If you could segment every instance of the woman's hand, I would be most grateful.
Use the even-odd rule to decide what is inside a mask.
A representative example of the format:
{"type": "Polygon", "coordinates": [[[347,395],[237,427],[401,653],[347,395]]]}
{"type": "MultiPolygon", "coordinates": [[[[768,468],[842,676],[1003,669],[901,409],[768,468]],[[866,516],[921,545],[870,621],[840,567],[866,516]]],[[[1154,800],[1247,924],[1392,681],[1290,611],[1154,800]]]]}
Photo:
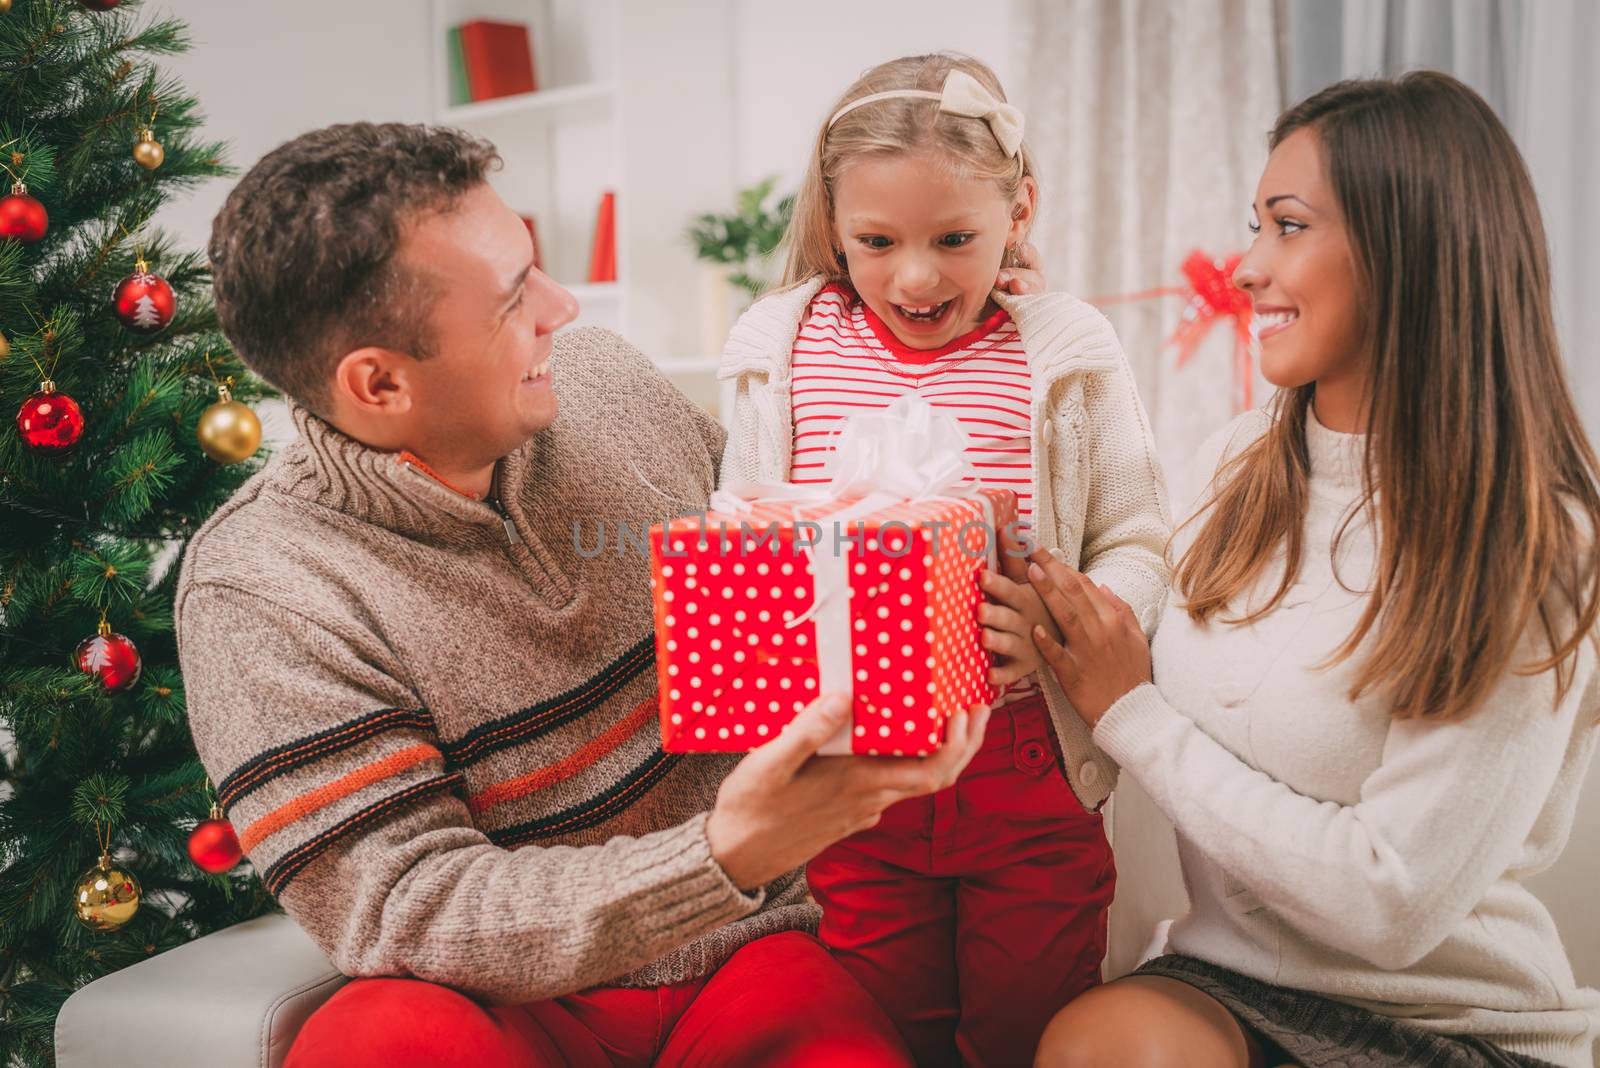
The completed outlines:
{"type": "Polygon", "coordinates": [[[1018,266],[1000,269],[994,289],[1014,295],[1046,292],[1047,284],[1039,263],[1038,251],[1031,243],[1023,242],[1017,246],[1018,266]]]}
{"type": "Polygon", "coordinates": [[[1148,642],[1131,608],[1107,588],[1100,587],[1040,549],[1030,556],[1029,579],[1061,633],[1064,643],[1043,626],[1036,626],[1031,636],[1042,658],[1053,672],[1079,716],[1092,728],[1114,703],[1139,685],[1152,681],[1151,656],[1148,642]]]}

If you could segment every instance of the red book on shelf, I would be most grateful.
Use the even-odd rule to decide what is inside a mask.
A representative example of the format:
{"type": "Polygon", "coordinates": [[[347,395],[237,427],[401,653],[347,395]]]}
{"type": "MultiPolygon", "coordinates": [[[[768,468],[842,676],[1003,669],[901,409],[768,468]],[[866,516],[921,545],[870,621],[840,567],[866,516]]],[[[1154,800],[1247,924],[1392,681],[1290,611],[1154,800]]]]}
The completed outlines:
{"type": "Polygon", "coordinates": [[[589,283],[615,282],[617,278],[617,267],[615,245],[615,194],[610,191],[603,193],[597,215],[588,278],[589,283]]]}
{"type": "Polygon", "coordinates": [[[476,20],[459,26],[461,46],[471,97],[474,102],[535,91],[537,87],[530,36],[527,25],[476,20]]]}

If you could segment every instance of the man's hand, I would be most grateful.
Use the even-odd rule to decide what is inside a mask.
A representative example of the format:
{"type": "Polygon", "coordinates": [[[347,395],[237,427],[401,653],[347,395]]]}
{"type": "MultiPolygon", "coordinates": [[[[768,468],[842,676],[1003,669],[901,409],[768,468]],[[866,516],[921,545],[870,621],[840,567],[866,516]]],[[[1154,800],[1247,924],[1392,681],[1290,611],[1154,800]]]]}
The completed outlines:
{"type": "Polygon", "coordinates": [[[990,712],[984,705],[951,717],[942,748],[926,758],[902,758],[816,755],[819,748],[850,721],[851,700],[847,695],[824,695],[801,712],[777,738],[748,754],[722,783],[705,829],[713,856],[736,886],[748,892],[804,863],[835,842],[875,825],[886,807],[905,799],[950,787],[980,747],[990,712]]]}

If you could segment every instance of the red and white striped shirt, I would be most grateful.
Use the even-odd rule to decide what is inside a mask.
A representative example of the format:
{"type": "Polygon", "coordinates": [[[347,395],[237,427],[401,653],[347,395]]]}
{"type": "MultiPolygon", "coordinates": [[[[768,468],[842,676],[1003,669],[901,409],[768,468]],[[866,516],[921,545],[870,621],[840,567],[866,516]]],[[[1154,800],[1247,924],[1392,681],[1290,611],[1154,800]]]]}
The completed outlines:
{"type": "Polygon", "coordinates": [[[1016,491],[1020,518],[1026,523],[1031,518],[1030,369],[1016,326],[1002,309],[971,331],[939,349],[923,350],[907,347],[849,287],[835,284],[824,287],[811,302],[793,348],[791,403],[794,437],[790,481],[797,484],[826,483],[834,435],[846,417],[864,410],[883,409],[898,397],[913,393],[955,417],[971,441],[966,452],[982,483],[1016,491]]]}

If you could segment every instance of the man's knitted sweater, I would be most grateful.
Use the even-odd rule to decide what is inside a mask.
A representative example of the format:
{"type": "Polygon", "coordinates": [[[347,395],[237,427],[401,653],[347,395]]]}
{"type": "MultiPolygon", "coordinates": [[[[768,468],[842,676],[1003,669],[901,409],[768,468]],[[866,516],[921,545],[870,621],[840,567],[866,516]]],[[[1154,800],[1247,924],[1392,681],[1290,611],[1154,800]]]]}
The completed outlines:
{"type": "Polygon", "coordinates": [[[541,999],[604,983],[648,987],[704,975],[754,937],[816,923],[799,870],[750,896],[737,890],[710,855],[704,816],[735,757],[663,754],[659,744],[648,563],[636,539],[655,520],[703,509],[714,484],[723,432],[619,337],[592,329],[559,336],[552,368],[561,411],[552,425],[497,465],[491,501],[480,501],[445,486],[408,455],[372,450],[298,409],[299,436],[214,515],[189,544],[176,598],[179,649],[194,740],[247,853],[286,910],[348,975],[413,975],[505,1003],[541,999]]]}

